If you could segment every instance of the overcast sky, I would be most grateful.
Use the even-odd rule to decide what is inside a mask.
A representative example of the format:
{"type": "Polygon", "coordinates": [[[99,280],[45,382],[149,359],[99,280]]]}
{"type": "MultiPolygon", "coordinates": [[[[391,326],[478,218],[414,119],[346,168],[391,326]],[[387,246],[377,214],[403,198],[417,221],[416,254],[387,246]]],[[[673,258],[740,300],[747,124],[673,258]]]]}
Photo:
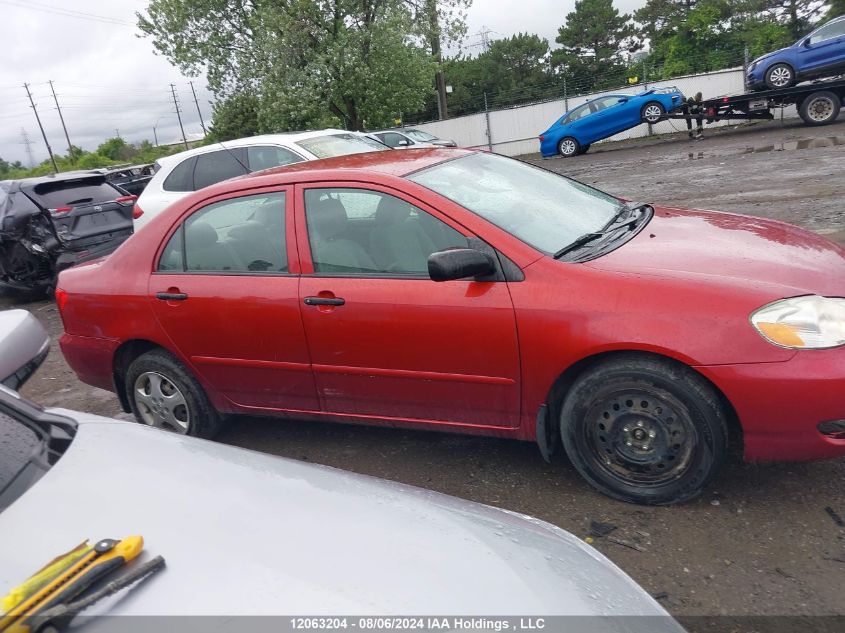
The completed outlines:
{"type": "MultiPolygon", "coordinates": [[[[90,150],[117,133],[129,142],[153,141],[154,126],[160,143],[176,141],[180,136],[169,84],[175,83],[186,134],[202,132],[188,81],[162,57],[155,55],[150,40],[137,37],[134,12],[145,8],[147,0],[0,0],[0,39],[4,44],[6,62],[0,68],[0,157],[29,163],[21,131],[26,129],[36,164],[47,158],[47,152],[23,86],[28,82],[53,152],[66,154],[68,148],[48,82],[52,79],[72,144],[90,150]]],[[[488,29],[493,40],[519,32],[537,33],[553,42],[558,28],[575,5],[573,0],[475,0],[468,16],[469,33],[464,50],[478,53],[482,27],[488,29]]],[[[207,125],[211,115],[210,96],[203,78],[193,78],[200,108],[207,125]]],[[[626,12],[644,4],[644,0],[616,0],[619,9],[626,12]]]]}

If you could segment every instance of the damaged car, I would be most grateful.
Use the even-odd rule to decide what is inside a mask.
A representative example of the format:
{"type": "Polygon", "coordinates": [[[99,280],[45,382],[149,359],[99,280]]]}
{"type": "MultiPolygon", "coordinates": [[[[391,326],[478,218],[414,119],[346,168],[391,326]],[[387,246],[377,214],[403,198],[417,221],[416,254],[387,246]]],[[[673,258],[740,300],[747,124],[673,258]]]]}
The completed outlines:
{"type": "Polygon", "coordinates": [[[110,254],[133,233],[133,208],[136,197],[109,182],[103,174],[80,175],[76,173],[0,182],[0,282],[24,291],[48,291],[54,287],[58,272],[73,265],[110,254]]]}

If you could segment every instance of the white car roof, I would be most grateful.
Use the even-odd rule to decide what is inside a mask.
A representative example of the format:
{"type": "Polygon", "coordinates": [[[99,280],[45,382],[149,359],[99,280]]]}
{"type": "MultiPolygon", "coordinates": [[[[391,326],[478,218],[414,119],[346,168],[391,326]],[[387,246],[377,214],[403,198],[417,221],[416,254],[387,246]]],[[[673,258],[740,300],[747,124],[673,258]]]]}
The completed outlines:
{"type": "Polygon", "coordinates": [[[168,165],[172,163],[181,161],[192,156],[219,150],[222,146],[229,149],[233,148],[251,146],[262,144],[271,144],[289,147],[301,140],[318,137],[337,134],[357,134],[346,130],[328,128],[321,130],[260,135],[225,141],[221,143],[213,143],[163,157],[158,159],[159,165],[168,165]]]}

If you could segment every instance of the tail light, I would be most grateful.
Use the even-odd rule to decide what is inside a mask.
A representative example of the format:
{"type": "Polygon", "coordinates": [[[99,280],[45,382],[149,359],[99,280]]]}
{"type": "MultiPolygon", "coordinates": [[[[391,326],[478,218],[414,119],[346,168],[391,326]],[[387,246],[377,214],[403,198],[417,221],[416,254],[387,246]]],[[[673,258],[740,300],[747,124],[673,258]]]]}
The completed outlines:
{"type": "Polygon", "coordinates": [[[55,299],[60,313],[63,311],[67,303],[68,297],[67,291],[61,288],[57,287],[55,291],[55,299]]]}
{"type": "Polygon", "coordinates": [[[119,204],[123,206],[128,206],[134,204],[138,197],[134,195],[129,195],[116,198],[114,201],[119,204]]]}
{"type": "Polygon", "coordinates": [[[51,212],[55,214],[62,214],[67,213],[73,210],[73,206],[62,206],[64,207],[59,207],[50,209],[51,212]]]}
{"type": "Polygon", "coordinates": [[[132,214],[133,219],[139,219],[144,213],[144,212],[141,207],[137,204],[135,204],[132,214]]]}
{"type": "Polygon", "coordinates": [[[540,142],[541,142],[545,141],[545,137],[544,135],[540,135],[539,138],[540,142]]]}

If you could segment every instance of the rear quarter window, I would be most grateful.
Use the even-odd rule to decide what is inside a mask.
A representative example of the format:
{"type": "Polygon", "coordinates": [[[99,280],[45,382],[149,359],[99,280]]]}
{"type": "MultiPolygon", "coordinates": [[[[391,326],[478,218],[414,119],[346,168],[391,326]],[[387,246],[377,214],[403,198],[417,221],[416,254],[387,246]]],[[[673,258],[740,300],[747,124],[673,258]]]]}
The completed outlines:
{"type": "Polygon", "coordinates": [[[194,191],[193,175],[196,162],[196,157],[190,157],[176,166],[166,178],[163,184],[164,191],[183,192],[194,191]]]}

